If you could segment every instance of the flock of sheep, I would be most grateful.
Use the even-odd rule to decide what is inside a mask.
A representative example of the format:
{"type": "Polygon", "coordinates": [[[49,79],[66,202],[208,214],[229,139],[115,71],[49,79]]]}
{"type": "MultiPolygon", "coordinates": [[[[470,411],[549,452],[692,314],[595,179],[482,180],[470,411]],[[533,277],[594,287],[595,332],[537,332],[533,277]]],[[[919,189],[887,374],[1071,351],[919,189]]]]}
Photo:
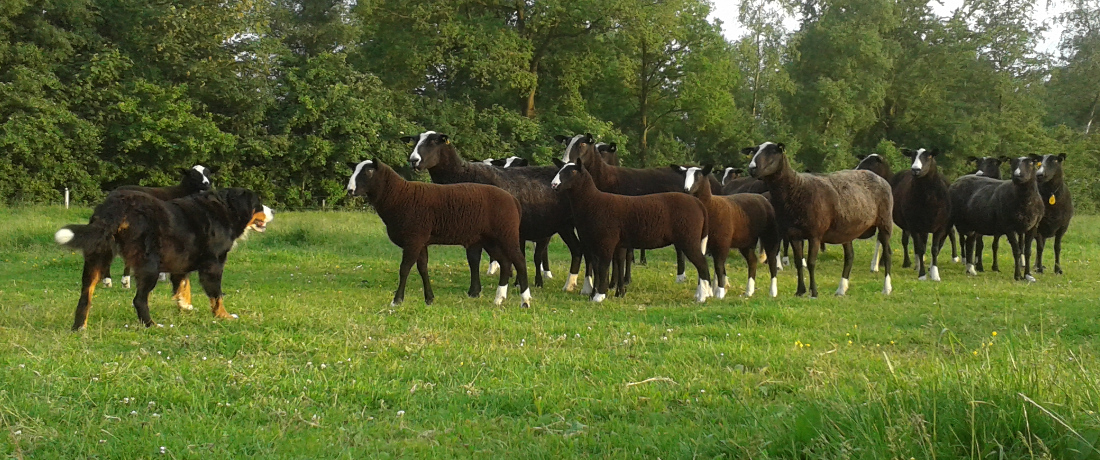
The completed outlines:
{"type": "MultiPolygon", "coordinates": [[[[776,296],[780,243],[793,247],[798,277],[797,295],[817,295],[815,269],[818,252],[826,243],[843,245],[844,265],[837,295],[848,290],[855,238],[877,238],[871,269],[884,268],[884,294],[892,292],[890,238],[895,224],[903,230],[904,267],[909,267],[908,240],[912,239],[920,279],[939,281],[938,256],[945,239],[958,233],[970,275],[981,270],[981,236],[1006,237],[1013,251],[1015,279],[1034,281],[1030,271],[1030,244],[1035,239],[1037,251],[1036,271],[1042,273],[1042,254],[1046,238],[1055,237],[1055,273],[1060,273],[1061,240],[1073,214],[1072,200],[1063,178],[1063,155],[973,159],[979,170],[950,184],[936,166],[937,150],[904,150],[912,162],[910,167],[893,174],[881,155],[863,157],[856,169],[823,174],[794,172],[781,144],[767,142],[741,151],[750,158],[746,172],[726,167],[719,182],[709,165],[645,169],[619,167],[614,144],[597,143],[590,134],[555,137],[566,149],[554,166],[529,166],[519,157],[468,163],[457,152],[447,135],[429,131],[401,139],[413,147],[407,161],[417,171],[428,170],[433,183],[407,181],[376,158],[355,164],[347,188],[350,194],[366,197],[386,225],[389,238],[404,251],[394,305],[403,301],[407,277],[415,262],[424,284],[425,302],[434,300],[427,269],[429,244],[465,246],[471,275],[470,297],[481,294],[479,266],[483,249],[491,256],[490,275],[500,268],[495,303],[503,303],[514,267],[524,307],[532,302],[522,244],[534,240],[535,286],[552,277],[547,258],[548,239],[559,234],[571,254],[570,273],[563,290],[575,291],[582,259],[587,263],[582,293],[602,302],[613,282],[617,296],[625,295],[631,276],[634,249],[645,250],[673,245],[677,252],[677,281],[685,281],[685,259],[697,268],[696,301],[724,297],[729,286],[724,265],[730,249],[739,249],[749,268],[745,296],[754,294],[759,246],[770,271],[770,296],[776,296]],[[1000,163],[1009,162],[1011,180],[1000,180],[1000,163]],[[714,278],[704,257],[713,257],[714,278]],[[931,252],[931,264],[925,268],[924,253],[931,252]]],[[[997,270],[995,238],[993,270],[997,270]]]]}

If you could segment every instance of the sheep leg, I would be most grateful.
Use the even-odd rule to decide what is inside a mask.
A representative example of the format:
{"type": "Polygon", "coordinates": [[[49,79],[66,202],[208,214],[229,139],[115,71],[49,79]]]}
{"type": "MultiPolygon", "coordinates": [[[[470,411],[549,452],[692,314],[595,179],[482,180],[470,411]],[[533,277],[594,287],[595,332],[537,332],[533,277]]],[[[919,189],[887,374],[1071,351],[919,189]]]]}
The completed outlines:
{"type": "Polygon", "coordinates": [[[1014,280],[1018,281],[1023,279],[1020,265],[1022,256],[1021,248],[1015,232],[1010,232],[1005,235],[1010,245],[1012,253],[1014,269],[1014,280]]]}
{"type": "Polygon", "coordinates": [[[523,245],[516,245],[511,247],[505,246],[502,253],[506,260],[511,261],[508,264],[509,272],[506,277],[503,273],[498,289],[498,295],[500,287],[503,286],[506,293],[508,285],[508,279],[511,275],[511,270],[514,266],[516,276],[521,294],[521,308],[529,308],[531,303],[532,297],[530,291],[529,281],[526,264],[526,260],[521,249],[523,245]]]}
{"type": "Polygon", "coordinates": [[[1055,258],[1054,273],[1057,274],[1063,274],[1060,263],[1061,245],[1062,238],[1068,228],[1069,227],[1064,227],[1057,232],[1055,236],[1054,247],[1055,258]]]}
{"type": "MultiPolygon", "coordinates": [[[[629,285],[632,281],[632,268],[635,262],[633,249],[627,247],[626,252],[625,259],[626,260],[624,268],[623,283],[629,285]]],[[[643,257],[645,253],[644,250],[639,250],[643,257]]]]}
{"type": "Polygon", "coordinates": [[[643,250],[639,250],[639,258],[638,263],[641,265],[647,265],[647,261],[646,252],[643,248],[643,250]]]}
{"type": "Polygon", "coordinates": [[[929,269],[929,278],[933,281],[937,282],[941,281],[938,268],[938,257],[943,247],[945,240],[949,237],[954,237],[953,232],[949,229],[933,234],[933,238],[931,252],[931,266],[929,269]]]}
{"type": "MultiPolygon", "coordinates": [[[[138,317],[145,327],[150,327],[154,325],[150,315],[148,300],[149,294],[155,287],[158,281],[159,274],[156,264],[146,264],[145,266],[137,268],[134,273],[137,283],[133,305],[138,317]]],[[[206,287],[206,281],[202,283],[206,287]]],[[[220,286],[220,277],[218,283],[220,286]]],[[[216,297],[220,299],[220,295],[216,297]]],[[[212,300],[215,296],[211,296],[212,300]]]]}
{"type": "Polygon", "coordinates": [[[925,253],[927,249],[928,239],[928,234],[921,232],[912,235],[914,250],[914,257],[917,261],[918,275],[918,279],[923,281],[927,279],[927,274],[925,264],[925,253]]]}
{"type": "MultiPolygon", "coordinates": [[[[748,271],[747,274],[746,288],[744,294],[745,297],[750,297],[754,294],[755,288],[755,282],[759,261],[756,255],[754,246],[740,249],[741,254],[746,261],[748,271]]],[[[716,285],[717,289],[716,297],[720,299],[724,297],[725,293],[725,282],[728,278],[726,270],[726,254],[721,254],[722,262],[719,267],[718,261],[719,253],[727,253],[728,250],[724,251],[719,249],[718,253],[714,253],[716,271],[721,267],[721,273],[716,273],[717,281],[716,285]]]]}
{"type": "Polygon", "coordinates": [[[434,294],[431,287],[428,271],[428,248],[426,245],[417,259],[416,263],[419,274],[422,279],[425,302],[426,305],[431,305],[434,300],[434,294]]]}
{"type": "Polygon", "coordinates": [[[790,265],[789,256],[790,246],[790,242],[789,238],[782,238],[782,263],[789,266],[790,265]]]}
{"type": "Polygon", "coordinates": [[[411,270],[412,266],[416,261],[423,249],[421,245],[411,245],[404,248],[400,265],[399,276],[399,285],[390,306],[395,306],[403,302],[405,293],[407,278],[411,270]]]}
{"type": "MultiPolygon", "coordinates": [[[[820,240],[814,238],[808,239],[808,256],[805,260],[809,276],[809,285],[811,297],[816,298],[818,294],[816,282],[816,263],[819,251],[820,240]]],[[[848,268],[850,271],[850,265],[848,268]]]]}
{"type": "Polygon", "coordinates": [[[984,235],[973,233],[968,237],[968,241],[973,240],[971,257],[972,263],[975,267],[975,271],[980,272],[984,272],[984,266],[982,254],[984,250],[984,235]]]}
{"type": "Polygon", "coordinates": [[[614,257],[613,249],[609,254],[599,255],[596,259],[594,294],[591,301],[597,302],[601,302],[606,298],[609,282],[608,276],[609,267],[614,257]]]}
{"type": "Polygon", "coordinates": [[[1036,257],[1035,269],[1034,269],[1036,273],[1041,274],[1044,272],[1045,268],[1042,264],[1042,258],[1045,247],[1046,238],[1041,235],[1037,235],[1035,239],[1036,257]]]}
{"type": "Polygon", "coordinates": [[[564,290],[570,293],[576,285],[576,282],[583,257],[583,251],[577,237],[572,228],[567,231],[558,232],[560,237],[569,250],[571,257],[569,275],[564,290]]]}
{"type": "Polygon", "coordinates": [[[904,258],[903,261],[902,268],[908,268],[912,266],[911,260],[909,254],[909,245],[910,235],[908,231],[902,230],[902,238],[903,254],[904,258]]]}
{"type": "Polygon", "coordinates": [[[536,287],[543,287],[543,278],[548,279],[552,279],[552,273],[549,265],[548,250],[551,238],[546,238],[535,243],[535,253],[536,269],[539,270],[536,275],[541,275],[536,280],[536,287]]]}
{"type": "Polygon", "coordinates": [[[950,239],[952,252],[952,258],[953,262],[958,263],[960,262],[960,259],[958,251],[957,236],[955,230],[949,227],[946,233],[948,238],[950,239]]]}
{"type": "Polygon", "coordinates": [[[681,283],[686,281],[686,276],[685,257],[683,251],[676,249],[677,269],[677,273],[676,282],[681,283]]]}
{"type": "Polygon", "coordinates": [[[129,265],[125,265],[122,279],[121,284],[123,288],[128,289],[131,287],[131,269],[129,265]]]}
{"type": "Polygon", "coordinates": [[[854,251],[852,242],[842,244],[844,255],[844,263],[840,283],[835,295],[844,296],[849,287],[850,274],[854,263],[854,251]]]}
{"type": "Polygon", "coordinates": [[[696,295],[696,302],[705,302],[706,298],[713,296],[710,284],[711,277],[709,268],[705,256],[702,251],[702,240],[691,240],[681,246],[677,244],[677,248],[684,252],[687,257],[697,270],[698,280],[698,285],[696,295]]]}
{"type": "Polygon", "coordinates": [[[892,225],[887,226],[880,226],[878,229],[878,242],[883,246],[882,255],[882,260],[883,268],[885,273],[883,293],[888,296],[892,291],[891,277],[892,255],[890,245],[890,241],[892,229],[892,225]]]}
{"type": "Polygon", "coordinates": [[[104,254],[86,253],[83,271],[81,295],[75,312],[72,330],[75,331],[85,328],[94,292],[98,283],[103,275],[109,268],[110,263],[113,256],[109,253],[104,254]]]}
{"type": "MultiPolygon", "coordinates": [[[[796,263],[795,266],[797,271],[798,285],[796,292],[796,296],[803,296],[807,291],[804,279],[804,269],[807,267],[800,263],[796,263]]],[[[789,243],[796,259],[801,261],[803,258],[803,240],[793,240],[789,243]]]]}
{"type": "Polygon", "coordinates": [[[778,258],[779,242],[777,241],[773,245],[763,244],[765,253],[767,254],[769,270],[771,276],[769,294],[772,298],[777,296],[777,274],[779,269],[778,258]]]}
{"type": "MultiPolygon", "coordinates": [[[[976,275],[979,270],[974,269],[976,266],[975,261],[976,251],[979,251],[982,238],[981,235],[977,235],[976,233],[971,232],[963,235],[964,247],[964,257],[966,260],[966,273],[969,275],[976,275]]],[[[980,258],[977,262],[980,264],[980,258]]]]}
{"type": "Polygon", "coordinates": [[[479,267],[481,258],[482,246],[469,246],[466,250],[467,259],[471,276],[470,286],[467,295],[472,298],[476,298],[479,297],[482,289],[480,277],[480,272],[479,267]]]}
{"type": "Polygon", "coordinates": [[[1031,268],[1030,264],[1031,260],[1031,246],[1032,242],[1037,236],[1034,229],[1030,231],[1022,233],[1019,237],[1022,245],[1021,250],[1023,254],[1023,263],[1024,279],[1029,282],[1035,282],[1036,280],[1031,273],[1031,268]]]}
{"type": "Polygon", "coordinates": [[[1000,235],[993,235],[992,252],[992,260],[991,270],[995,272],[999,272],[998,258],[999,244],[1000,235]]]}
{"type": "Polygon", "coordinates": [[[612,273],[612,277],[616,292],[615,293],[615,297],[624,297],[626,293],[626,289],[623,277],[624,266],[626,262],[626,253],[628,252],[624,247],[616,250],[613,262],[612,273]]]}

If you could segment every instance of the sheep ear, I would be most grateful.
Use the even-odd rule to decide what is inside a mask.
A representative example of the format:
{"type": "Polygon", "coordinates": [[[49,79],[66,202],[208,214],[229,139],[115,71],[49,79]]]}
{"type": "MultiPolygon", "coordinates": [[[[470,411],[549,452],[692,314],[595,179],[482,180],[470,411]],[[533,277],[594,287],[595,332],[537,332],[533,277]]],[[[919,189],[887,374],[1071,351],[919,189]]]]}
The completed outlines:
{"type": "Polygon", "coordinates": [[[566,163],[561,160],[557,158],[552,158],[553,164],[559,169],[565,166],[566,163]]]}
{"type": "Polygon", "coordinates": [[[590,144],[594,142],[594,138],[592,134],[590,133],[585,133],[585,138],[586,136],[585,142],[590,144]]]}
{"type": "Polygon", "coordinates": [[[943,151],[937,148],[936,148],[929,151],[929,156],[932,157],[936,157],[942,154],[944,152],[943,151]]]}
{"type": "Polygon", "coordinates": [[[518,159],[513,161],[513,165],[514,167],[518,166],[519,167],[528,166],[529,164],[528,160],[524,158],[520,158],[518,159]]]}
{"type": "Polygon", "coordinates": [[[609,144],[608,143],[607,150],[609,152],[613,152],[611,153],[617,152],[617,144],[613,142],[609,144]]]}
{"type": "Polygon", "coordinates": [[[1041,162],[1042,160],[1042,156],[1035,154],[1029,154],[1028,157],[1030,159],[1034,162],[1041,162]]]}
{"type": "Polygon", "coordinates": [[[445,144],[450,144],[450,140],[448,136],[443,134],[442,133],[439,137],[440,141],[445,144]]]}
{"type": "Polygon", "coordinates": [[[859,160],[861,161],[868,157],[868,155],[866,154],[856,154],[855,157],[859,160]]]}
{"type": "Polygon", "coordinates": [[[753,155],[756,151],[758,147],[752,146],[754,147],[746,147],[741,149],[741,153],[744,155],[749,156],[753,155]]]}
{"type": "Polygon", "coordinates": [[[914,151],[911,149],[907,148],[903,148],[899,150],[904,156],[912,158],[914,151]]]}
{"type": "Polygon", "coordinates": [[[506,163],[506,160],[502,159],[494,159],[490,161],[491,165],[499,167],[503,167],[506,163]]]}
{"type": "Polygon", "coordinates": [[[679,173],[683,173],[687,169],[682,166],[675,164],[670,164],[669,166],[672,170],[677,172],[679,173]]]}
{"type": "Polygon", "coordinates": [[[713,165],[707,164],[708,165],[704,165],[702,172],[703,175],[705,176],[710,174],[714,168],[713,165]]]}
{"type": "Polygon", "coordinates": [[[567,144],[567,143],[570,138],[570,137],[562,135],[556,135],[553,137],[555,141],[561,144],[567,144]]]}
{"type": "Polygon", "coordinates": [[[1001,163],[1010,162],[1011,160],[1012,159],[1004,155],[1000,155],[1002,156],[997,157],[997,160],[1001,162],[1001,163]]]}
{"type": "Polygon", "coordinates": [[[358,163],[354,162],[350,162],[345,164],[353,171],[355,170],[358,165],[358,163]]]}
{"type": "Polygon", "coordinates": [[[977,157],[973,156],[968,156],[966,159],[967,162],[971,162],[976,163],[979,159],[977,157]]]}
{"type": "Polygon", "coordinates": [[[373,158],[372,159],[372,163],[369,165],[374,169],[378,169],[380,165],[381,166],[385,164],[379,157],[375,157],[373,158]]]}
{"type": "Polygon", "coordinates": [[[785,144],[783,143],[777,143],[776,146],[779,153],[785,153],[785,144]]]}
{"type": "Polygon", "coordinates": [[[734,173],[739,175],[744,174],[744,170],[741,168],[733,168],[733,171],[734,173]]]}
{"type": "Polygon", "coordinates": [[[405,136],[400,138],[401,141],[406,144],[412,145],[414,141],[415,137],[411,136],[405,136]]]}

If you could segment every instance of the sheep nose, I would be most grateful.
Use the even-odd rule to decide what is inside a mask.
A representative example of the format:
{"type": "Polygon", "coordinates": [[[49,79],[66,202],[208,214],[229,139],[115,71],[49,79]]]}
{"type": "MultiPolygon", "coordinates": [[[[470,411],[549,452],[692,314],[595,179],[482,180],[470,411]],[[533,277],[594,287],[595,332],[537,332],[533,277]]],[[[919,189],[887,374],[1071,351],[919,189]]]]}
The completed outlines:
{"type": "Polygon", "coordinates": [[[752,166],[747,169],[747,171],[749,176],[754,177],[756,176],[756,169],[758,169],[754,166],[752,166]]]}
{"type": "Polygon", "coordinates": [[[911,168],[911,170],[913,173],[914,174],[918,174],[921,172],[921,168],[911,168]]]}

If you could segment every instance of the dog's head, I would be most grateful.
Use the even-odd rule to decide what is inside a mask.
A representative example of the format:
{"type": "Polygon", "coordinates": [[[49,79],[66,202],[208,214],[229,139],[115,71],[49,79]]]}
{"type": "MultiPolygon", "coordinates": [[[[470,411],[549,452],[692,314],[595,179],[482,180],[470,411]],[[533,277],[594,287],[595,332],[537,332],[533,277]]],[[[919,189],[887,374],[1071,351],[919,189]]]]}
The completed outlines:
{"type": "Polygon", "coordinates": [[[237,227],[242,234],[249,230],[264,232],[267,226],[273,219],[273,212],[268,206],[263,205],[257,194],[251,190],[240,188],[228,188],[215,192],[226,206],[231,216],[235,219],[239,226],[237,227]]]}

